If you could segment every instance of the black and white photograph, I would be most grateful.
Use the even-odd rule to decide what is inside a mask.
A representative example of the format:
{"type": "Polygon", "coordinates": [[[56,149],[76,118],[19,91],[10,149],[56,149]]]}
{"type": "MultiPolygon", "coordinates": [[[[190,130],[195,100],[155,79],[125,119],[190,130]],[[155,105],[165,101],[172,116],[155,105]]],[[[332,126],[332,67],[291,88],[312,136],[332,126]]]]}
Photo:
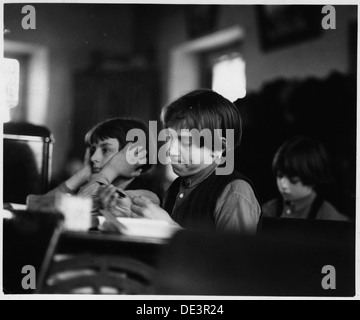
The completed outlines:
{"type": "Polygon", "coordinates": [[[132,316],[151,315],[171,317],[198,315],[222,315],[230,312],[224,300],[257,299],[297,299],[356,300],[359,296],[357,282],[357,149],[358,6],[355,1],[337,4],[313,3],[177,1],[89,1],[34,2],[2,1],[3,27],[3,55],[0,74],[4,87],[0,119],[3,125],[1,150],[2,160],[1,188],[2,206],[0,300],[35,299],[99,299],[136,300],[125,306],[132,316]]]}

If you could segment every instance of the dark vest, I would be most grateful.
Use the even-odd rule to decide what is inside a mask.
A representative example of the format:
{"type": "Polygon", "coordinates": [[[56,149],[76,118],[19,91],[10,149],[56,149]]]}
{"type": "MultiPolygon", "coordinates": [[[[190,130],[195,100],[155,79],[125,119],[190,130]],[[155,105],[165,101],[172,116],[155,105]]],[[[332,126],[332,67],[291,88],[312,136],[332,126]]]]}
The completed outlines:
{"type": "Polygon", "coordinates": [[[164,204],[165,210],[171,215],[172,219],[186,229],[210,229],[215,230],[215,226],[214,213],[217,201],[223,192],[226,186],[233,181],[239,179],[247,181],[252,186],[251,181],[241,174],[235,171],[229,175],[216,175],[214,171],[211,175],[199,184],[189,195],[186,201],[185,201],[178,206],[174,213],[173,210],[176,199],[180,189],[181,177],[177,177],[168,190],[168,194],[164,204]]]}

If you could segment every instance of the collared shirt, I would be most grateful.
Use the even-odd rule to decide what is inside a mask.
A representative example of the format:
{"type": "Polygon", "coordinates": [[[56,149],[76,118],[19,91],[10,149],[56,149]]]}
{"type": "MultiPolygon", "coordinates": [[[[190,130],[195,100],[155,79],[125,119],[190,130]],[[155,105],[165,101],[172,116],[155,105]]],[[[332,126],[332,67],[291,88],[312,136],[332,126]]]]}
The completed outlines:
{"type": "MultiPolygon", "coordinates": [[[[286,218],[307,219],[309,215],[312,205],[317,195],[314,191],[306,197],[300,199],[288,202],[284,202],[281,218],[286,218]]],[[[324,201],[319,210],[316,216],[316,219],[330,220],[336,220],[345,221],[349,219],[340,213],[328,202],[324,201]]],[[[279,203],[279,199],[274,199],[263,205],[263,217],[276,217],[279,203]]]]}
{"type": "MultiPolygon", "coordinates": [[[[257,228],[257,224],[259,220],[261,209],[259,204],[255,196],[254,192],[249,183],[244,180],[235,180],[228,184],[217,201],[214,214],[214,219],[217,231],[235,232],[243,234],[254,234],[257,228]]],[[[214,164],[192,176],[181,179],[180,188],[173,208],[173,212],[176,212],[176,210],[183,201],[188,201],[189,197],[199,184],[201,183],[213,173],[217,166],[218,165],[214,164]]]]}

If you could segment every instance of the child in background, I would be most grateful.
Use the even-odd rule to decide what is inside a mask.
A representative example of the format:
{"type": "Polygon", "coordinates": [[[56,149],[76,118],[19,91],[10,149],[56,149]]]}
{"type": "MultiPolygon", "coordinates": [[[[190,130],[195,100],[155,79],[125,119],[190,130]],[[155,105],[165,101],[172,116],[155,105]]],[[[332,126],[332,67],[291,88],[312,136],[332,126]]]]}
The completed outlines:
{"type": "MultiPolygon", "coordinates": [[[[100,123],[96,125],[86,134],[85,139],[87,147],[87,152],[84,167],[50,193],[54,193],[58,192],[85,197],[91,197],[94,201],[93,211],[97,212],[100,207],[104,209],[110,210],[119,216],[127,216],[130,210],[131,199],[136,196],[144,196],[156,204],[160,204],[161,195],[158,189],[149,182],[145,180],[141,174],[151,167],[147,164],[141,166],[129,164],[126,158],[126,153],[131,144],[126,142],[126,136],[129,130],[134,129],[139,129],[146,133],[149,132],[146,124],[138,120],[130,119],[114,118],[100,123]]],[[[143,148],[137,155],[138,160],[145,158],[147,151],[143,148]]]]}
{"type": "Polygon", "coordinates": [[[235,232],[239,234],[255,234],[261,210],[250,182],[243,175],[234,171],[227,175],[217,175],[216,171],[223,153],[229,148],[235,148],[240,144],[242,132],[241,119],[240,115],[234,104],[214,91],[208,90],[196,90],[178,99],[165,108],[162,113],[162,121],[165,127],[176,131],[177,135],[176,140],[171,136],[169,154],[173,170],[179,177],[172,183],[165,196],[163,209],[143,197],[134,197],[131,209],[134,216],[164,220],[187,229],[203,229],[226,232],[235,232]],[[215,142],[215,130],[220,128],[221,136],[220,149],[210,148],[200,142],[200,146],[192,142],[192,134],[186,134],[180,129],[196,129],[200,132],[204,129],[210,129],[215,142]],[[230,145],[230,141],[226,141],[225,133],[226,129],[232,129],[234,133],[234,145],[230,145]],[[196,158],[200,153],[201,157],[196,158]]]}
{"type": "Polygon", "coordinates": [[[325,149],[319,141],[304,137],[295,137],[288,140],[279,148],[274,157],[272,166],[274,174],[276,177],[278,190],[282,196],[278,199],[274,199],[264,204],[262,209],[264,217],[294,218],[303,219],[349,220],[345,216],[341,214],[328,202],[323,199],[317,192],[318,187],[329,182],[330,178],[328,167],[328,157],[325,149]]]}

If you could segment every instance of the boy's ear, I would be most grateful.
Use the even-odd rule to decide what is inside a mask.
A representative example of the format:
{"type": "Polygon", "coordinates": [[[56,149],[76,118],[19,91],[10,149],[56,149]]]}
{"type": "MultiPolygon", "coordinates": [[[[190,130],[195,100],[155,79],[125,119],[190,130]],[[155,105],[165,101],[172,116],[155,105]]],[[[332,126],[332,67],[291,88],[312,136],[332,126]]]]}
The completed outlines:
{"type": "Polygon", "coordinates": [[[223,137],[221,138],[222,142],[222,147],[223,151],[228,150],[228,148],[227,141],[225,137],[223,137]]]}
{"type": "Polygon", "coordinates": [[[214,152],[213,153],[215,158],[217,157],[221,157],[225,150],[228,150],[227,142],[225,137],[222,137],[221,140],[221,150],[214,150],[214,152]]]}

